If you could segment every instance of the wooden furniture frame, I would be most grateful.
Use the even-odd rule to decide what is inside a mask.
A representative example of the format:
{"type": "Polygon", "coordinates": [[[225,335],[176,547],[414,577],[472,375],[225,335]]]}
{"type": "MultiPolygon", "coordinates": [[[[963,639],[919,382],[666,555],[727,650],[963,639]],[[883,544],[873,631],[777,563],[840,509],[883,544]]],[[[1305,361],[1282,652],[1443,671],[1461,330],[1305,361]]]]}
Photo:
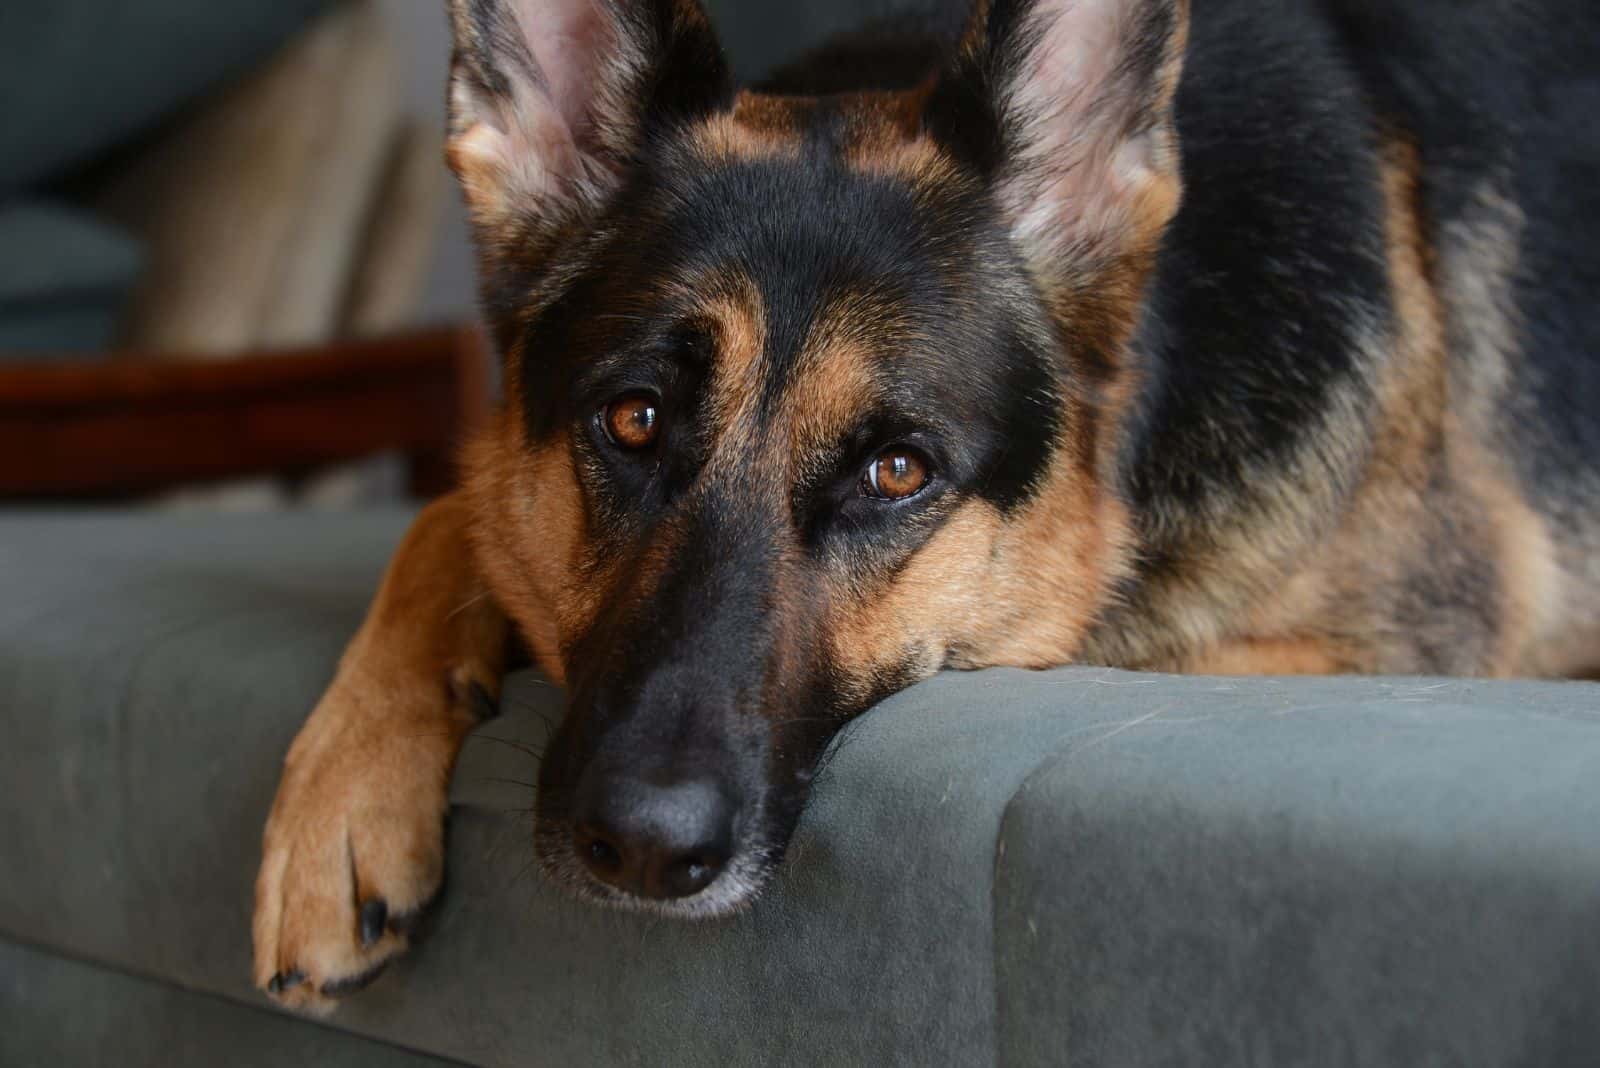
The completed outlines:
{"type": "Polygon", "coordinates": [[[269,474],[293,475],[387,451],[401,452],[410,460],[413,490],[425,496],[445,491],[454,482],[453,451],[464,432],[484,415],[490,402],[490,357],[480,332],[469,328],[444,328],[395,337],[342,343],[309,350],[200,362],[128,355],[93,364],[0,364],[0,496],[13,498],[114,497],[157,491],[181,485],[269,474]]]}

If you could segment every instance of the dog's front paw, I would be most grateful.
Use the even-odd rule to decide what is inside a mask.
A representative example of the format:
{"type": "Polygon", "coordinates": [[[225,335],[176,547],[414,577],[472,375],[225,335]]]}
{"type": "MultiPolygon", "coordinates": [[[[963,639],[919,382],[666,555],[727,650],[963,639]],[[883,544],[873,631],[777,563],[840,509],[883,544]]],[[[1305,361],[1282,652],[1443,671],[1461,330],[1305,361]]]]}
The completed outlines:
{"type": "Polygon", "coordinates": [[[338,998],[363,988],[408,946],[410,930],[441,888],[444,866],[444,832],[449,777],[461,740],[475,717],[441,685],[400,686],[392,679],[340,677],[311,716],[292,745],[264,835],[262,864],[257,878],[253,926],[255,983],[287,1006],[320,1013],[332,1010],[338,998]]]}

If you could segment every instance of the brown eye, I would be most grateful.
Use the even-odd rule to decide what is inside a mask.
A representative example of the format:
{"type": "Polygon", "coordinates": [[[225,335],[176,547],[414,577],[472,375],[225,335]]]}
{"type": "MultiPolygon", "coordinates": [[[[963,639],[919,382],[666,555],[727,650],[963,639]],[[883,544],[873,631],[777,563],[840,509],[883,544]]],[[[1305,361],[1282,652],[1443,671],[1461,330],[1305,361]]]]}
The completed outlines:
{"type": "Polygon", "coordinates": [[[885,500],[900,500],[908,498],[921,491],[930,480],[928,465],[920,454],[905,448],[892,448],[880,454],[870,463],[863,477],[862,491],[867,496],[885,500]]]}
{"type": "Polygon", "coordinates": [[[620,447],[629,450],[642,450],[654,444],[659,434],[659,415],[655,399],[647,394],[629,394],[609,404],[602,413],[603,425],[610,440],[620,447]]]}

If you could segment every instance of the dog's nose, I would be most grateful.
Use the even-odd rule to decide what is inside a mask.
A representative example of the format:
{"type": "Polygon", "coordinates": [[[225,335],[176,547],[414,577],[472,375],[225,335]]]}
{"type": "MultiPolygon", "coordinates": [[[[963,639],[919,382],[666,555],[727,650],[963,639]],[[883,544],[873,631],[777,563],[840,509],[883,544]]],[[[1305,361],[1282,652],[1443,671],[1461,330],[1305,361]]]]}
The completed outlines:
{"type": "Polygon", "coordinates": [[[735,807],[717,783],[700,779],[660,786],[636,779],[611,779],[586,782],[576,811],[574,845],[582,862],[597,879],[629,894],[650,899],[686,898],[710,886],[729,861],[733,849],[735,807]]]}

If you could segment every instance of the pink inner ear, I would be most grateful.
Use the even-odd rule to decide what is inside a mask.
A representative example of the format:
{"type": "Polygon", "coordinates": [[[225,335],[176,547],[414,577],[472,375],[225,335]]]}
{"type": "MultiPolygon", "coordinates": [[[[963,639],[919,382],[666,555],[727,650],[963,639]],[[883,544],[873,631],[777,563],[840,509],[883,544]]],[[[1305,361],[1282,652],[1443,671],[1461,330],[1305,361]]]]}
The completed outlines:
{"type": "Polygon", "coordinates": [[[1031,69],[1018,87],[1019,101],[1032,114],[1048,122],[1062,121],[1065,126],[1070,115],[1081,122],[1108,89],[1123,39],[1121,25],[1129,6],[1128,0],[1046,0],[1037,6],[1032,16],[1044,31],[1033,51],[1031,69]]]}
{"type": "Polygon", "coordinates": [[[1117,66],[1122,62],[1132,10],[1147,0],[1043,0],[1031,15],[1042,32],[1034,46],[1028,70],[1014,87],[1014,101],[1033,122],[1047,152],[1056,152],[1076,147],[1079,155],[1109,150],[1109,146],[1093,144],[1115,135],[1115,121],[1131,100],[1121,99],[1143,92],[1145,87],[1119,83],[1117,66]]]}
{"type": "Polygon", "coordinates": [[[1160,99],[1163,89],[1148,77],[1134,74],[1124,65],[1146,5],[1167,0],[1040,0],[1031,15],[1038,33],[1024,67],[1009,87],[1008,103],[1024,131],[1019,174],[1003,194],[1012,213],[1015,236],[1030,244],[1095,244],[1119,236],[1164,166],[1159,132],[1130,130],[1130,119],[1160,99]]]}
{"type": "Polygon", "coordinates": [[[511,7],[528,49],[545,83],[540,87],[572,133],[573,141],[581,143],[594,122],[593,105],[600,88],[601,67],[617,48],[616,32],[600,0],[512,0],[511,7]]]}

